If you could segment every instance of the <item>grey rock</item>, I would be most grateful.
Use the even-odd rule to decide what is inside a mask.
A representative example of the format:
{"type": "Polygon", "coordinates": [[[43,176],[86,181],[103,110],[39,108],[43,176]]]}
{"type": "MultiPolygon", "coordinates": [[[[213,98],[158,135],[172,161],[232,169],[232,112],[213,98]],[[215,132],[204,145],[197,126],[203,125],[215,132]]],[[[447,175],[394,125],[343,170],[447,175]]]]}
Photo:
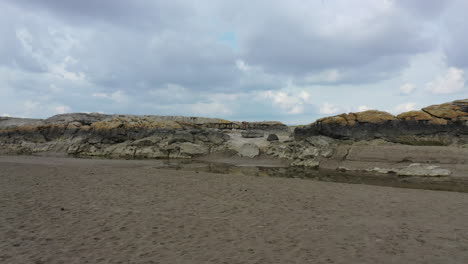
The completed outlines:
{"type": "Polygon", "coordinates": [[[425,165],[418,163],[412,163],[414,164],[410,164],[408,167],[398,170],[397,169],[397,174],[401,176],[421,176],[432,177],[449,176],[451,175],[451,171],[446,169],[443,169],[438,166],[432,165],[425,165]]]}
{"type": "Polygon", "coordinates": [[[439,166],[431,165],[417,163],[413,163],[403,168],[383,168],[375,167],[366,171],[385,174],[391,173],[395,173],[400,176],[411,176],[434,177],[442,177],[451,175],[451,171],[447,169],[444,169],[439,166]]]}
{"type": "Polygon", "coordinates": [[[355,113],[342,114],[335,116],[322,118],[309,125],[295,128],[294,133],[296,140],[300,140],[312,136],[322,135],[337,139],[346,140],[364,140],[383,139],[387,141],[409,145],[440,146],[445,146],[459,143],[452,141],[456,138],[468,134],[468,128],[465,124],[468,119],[468,103],[466,99],[442,104],[425,107],[419,111],[410,111],[394,116],[388,113],[379,111],[372,110],[355,113]]]}
{"type": "Polygon", "coordinates": [[[267,138],[267,141],[278,141],[279,139],[277,135],[275,134],[269,134],[267,138]]]}
{"type": "Polygon", "coordinates": [[[254,144],[250,143],[246,143],[242,145],[238,152],[239,156],[244,157],[253,158],[259,155],[260,154],[260,150],[258,146],[254,144]]]}
{"type": "Polygon", "coordinates": [[[320,155],[320,150],[317,148],[313,147],[309,147],[305,149],[300,153],[299,158],[303,159],[307,159],[314,158],[320,155]]]}
{"type": "Polygon", "coordinates": [[[40,125],[44,123],[42,119],[30,119],[22,118],[4,117],[0,117],[0,129],[15,127],[27,125],[36,125],[34,126],[40,125]]]}
{"type": "Polygon", "coordinates": [[[143,147],[144,146],[153,146],[157,144],[163,140],[164,139],[160,136],[151,136],[149,137],[143,138],[135,141],[133,142],[132,143],[133,146],[143,147]]]}
{"type": "Polygon", "coordinates": [[[196,144],[188,142],[183,142],[185,143],[180,144],[180,153],[192,156],[200,155],[209,153],[209,149],[207,146],[201,145],[196,144]]]}
{"type": "Polygon", "coordinates": [[[244,138],[259,138],[264,137],[264,132],[256,130],[247,130],[249,131],[245,131],[241,132],[241,136],[244,138]]]}
{"type": "Polygon", "coordinates": [[[326,148],[333,144],[334,142],[334,140],[332,138],[324,136],[313,136],[305,139],[307,142],[313,146],[322,148],[326,148]]]}
{"type": "Polygon", "coordinates": [[[318,168],[319,166],[319,162],[315,160],[309,159],[305,160],[296,160],[294,161],[289,165],[294,166],[300,166],[314,168],[318,168]]]}
{"type": "Polygon", "coordinates": [[[166,158],[168,157],[168,153],[159,149],[160,148],[152,146],[149,146],[145,147],[141,147],[136,149],[135,154],[135,158],[153,158],[157,159],[162,158],[166,158]]]}
{"type": "Polygon", "coordinates": [[[178,143],[189,142],[193,143],[194,141],[194,137],[190,132],[184,131],[177,131],[169,141],[168,143],[169,145],[171,144],[178,143]]]}
{"type": "Polygon", "coordinates": [[[230,136],[221,132],[217,131],[218,132],[208,132],[207,137],[208,141],[216,145],[219,145],[229,140],[230,138],[230,136]]]}
{"type": "Polygon", "coordinates": [[[111,115],[107,115],[98,113],[89,113],[91,114],[83,113],[70,113],[68,114],[61,114],[53,116],[45,120],[46,123],[51,124],[66,124],[71,123],[78,122],[85,125],[89,125],[95,122],[98,122],[106,119],[111,117],[111,115]]]}

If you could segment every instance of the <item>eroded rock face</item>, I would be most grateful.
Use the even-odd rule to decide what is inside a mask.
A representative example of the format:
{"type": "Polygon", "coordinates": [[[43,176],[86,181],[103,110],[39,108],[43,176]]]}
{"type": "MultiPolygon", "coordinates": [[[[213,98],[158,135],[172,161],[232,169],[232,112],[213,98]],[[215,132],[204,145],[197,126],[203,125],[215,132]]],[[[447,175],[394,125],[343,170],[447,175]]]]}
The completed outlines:
{"type": "Polygon", "coordinates": [[[272,130],[289,129],[286,125],[278,122],[233,122],[221,119],[211,118],[171,116],[106,115],[95,113],[75,113],[54,116],[45,120],[8,118],[0,117],[0,154],[29,154],[41,152],[54,152],[80,156],[97,156],[121,158],[190,158],[211,153],[213,151],[222,151],[228,148],[227,142],[231,137],[224,132],[241,129],[255,130],[260,129],[272,130]]]}
{"type": "Polygon", "coordinates": [[[356,113],[343,114],[335,116],[318,119],[315,123],[302,127],[295,128],[294,135],[297,141],[311,136],[322,135],[338,139],[366,140],[383,139],[392,142],[416,145],[447,145],[455,143],[465,144],[468,140],[468,99],[438,105],[435,105],[424,108],[420,111],[411,111],[394,116],[388,113],[379,111],[372,110],[356,113]]]}

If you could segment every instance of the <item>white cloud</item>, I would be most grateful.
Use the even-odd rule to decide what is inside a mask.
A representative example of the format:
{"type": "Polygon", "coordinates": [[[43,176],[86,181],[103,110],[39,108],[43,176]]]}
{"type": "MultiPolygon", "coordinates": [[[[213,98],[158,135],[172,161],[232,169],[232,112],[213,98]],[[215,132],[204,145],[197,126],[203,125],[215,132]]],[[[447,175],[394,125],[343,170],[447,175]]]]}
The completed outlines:
{"type": "Polygon", "coordinates": [[[58,87],[54,84],[50,84],[49,87],[49,91],[53,93],[63,92],[62,91],[64,90],[60,87],[58,87]]]}
{"type": "Polygon", "coordinates": [[[335,69],[331,69],[333,70],[329,70],[323,71],[317,74],[310,74],[305,77],[305,81],[308,82],[323,82],[330,83],[339,81],[342,79],[342,75],[339,70],[335,69]]]}
{"type": "Polygon", "coordinates": [[[120,90],[118,90],[114,92],[109,94],[107,93],[93,93],[92,95],[93,97],[109,99],[119,103],[124,102],[128,100],[128,96],[122,91],[120,90]]]}
{"type": "Polygon", "coordinates": [[[175,102],[183,100],[188,100],[192,98],[193,98],[190,93],[191,91],[188,89],[180,85],[171,83],[164,86],[166,87],[151,90],[149,91],[149,95],[156,97],[159,99],[175,102]]]}
{"type": "Polygon", "coordinates": [[[105,98],[109,98],[109,95],[105,93],[93,93],[92,96],[94,97],[105,98]]]}
{"type": "Polygon", "coordinates": [[[272,103],[278,106],[289,114],[300,114],[304,112],[304,105],[310,103],[311,96],[308,92],[303,90],[297,93],[298,94],[293,94],[289,92],[281,91],[276,91],[268,90],[270,91],[261,92],[260,97],[264,98],[271,99],[272,103]]]}
{"type": "Polygon", "coordinates": [[[395,107],[394,108],[392,112],[396,114],[398,114],[400,113],[414,110],[418,110],[417,103],[411,102],[406,103],[400,104],[395,107]]]}
{"type": "Polygon", "coordinates": [[[40,103],[35,101],[30,100],[26,100],[23,104],[24,108],[24,110],[28,111],[32,111],[38,108],[39,106],[40,108],[40,103]]]}
{"type": "Polygon", "coordinates": [[[320,107],[319,111],[321,115],[322,114],[329,115],[338,113],[340,110],[340,108],[334,105],[327,102],[326,102],[320,107]]]}
{"type": "Polygon", "coordinates": [[[50,64],[49,69],[50,73],[66,80],[73,81],[81,81],[85,80],[86,75],[82,72],[74,72],[67,70],[68,66],[75,64],[77,64],[77,60],[69,56],[66,56],[62,63],[50,64]]]}
{"type": "Polygon", "coordinates": [[[365,105],[360,105],[362,106],[358,106],[357,111],[360,112],[366,111],[371,109],[371,108],[365,105]]]}
{"type": "Polygon", "coordinates": [[[56,106],[54,109],[55,113],[58,114],[62,114],[69,113],[71,112],[71,108],[69,106],[63,105],[59,105],[61,106],[56,106]]]}
{"type": "Polygon", "coordinates": [[[251,70],[252,69],[251,66],[247,65],[243,60],[236,60],[236,65],[238,69],[244,72],[247,72],[251,70]]]}
{"type": "Polygon", "coordinates": [[[208,103],[198,103],[190,105],[190,109],[195,115],[199,115],[211,117],[218,117],[221,115],[228,115],[232,114],[232,112],[225,104],[217,102],[212,102],[208,103]]]}
{"type": "Polygon", "coordinates": [[[10,117],[10,115],[6,113],[1,114],[2,117],[10,117]]]}
{"type": "Polygon", "coordinates": [[[449,94],[459,92],[463,90],[465,85],[464,72],[463,70],[454,67],[450,67],[447,71],[444,76],[439,76],[433,81],[427,84],[426,88],[433,94],[449,94]]]}
{"type": "Polygon", "coordinates": [[[400,88],[400,93],[404,95],[408,95],[412,93],[416,89],[415,85],[414,85],[410,83],[407,83],[403,84],[400,88]]]}

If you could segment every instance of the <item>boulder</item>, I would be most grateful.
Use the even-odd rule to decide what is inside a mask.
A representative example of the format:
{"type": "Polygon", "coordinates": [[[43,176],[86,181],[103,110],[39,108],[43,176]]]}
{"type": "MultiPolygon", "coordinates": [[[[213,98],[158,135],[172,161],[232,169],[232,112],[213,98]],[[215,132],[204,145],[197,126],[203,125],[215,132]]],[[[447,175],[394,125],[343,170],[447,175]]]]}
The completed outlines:
{"type": "Polygon", "coordinates": [[[260,154],[260,150],[258,146],[254,144],[250,143],[246,143],[242,145],[238,152],[238,155],[242,157],[254,158],[260,154]]]}
{"type": "Polygon", "coordinates": [[[275,134],[269,134],[267,138],[267,141],[278,141],[279,139],[277,135],[275,134]]]}

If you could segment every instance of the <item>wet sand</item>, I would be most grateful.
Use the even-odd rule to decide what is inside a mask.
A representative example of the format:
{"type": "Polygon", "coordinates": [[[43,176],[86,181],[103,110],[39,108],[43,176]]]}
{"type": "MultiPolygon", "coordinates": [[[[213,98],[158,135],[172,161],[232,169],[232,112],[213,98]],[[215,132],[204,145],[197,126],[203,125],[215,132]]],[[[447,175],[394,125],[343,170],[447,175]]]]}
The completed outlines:
{"type": "Polygon", "coordinates": [[[88,160],[45,157],[0,157],[0,263],[467,263],[468,255],[468,193],[462,193],[323,182],[301,179],[246,176],[177,170],[159,169],[156,161],[88,160]]]}

